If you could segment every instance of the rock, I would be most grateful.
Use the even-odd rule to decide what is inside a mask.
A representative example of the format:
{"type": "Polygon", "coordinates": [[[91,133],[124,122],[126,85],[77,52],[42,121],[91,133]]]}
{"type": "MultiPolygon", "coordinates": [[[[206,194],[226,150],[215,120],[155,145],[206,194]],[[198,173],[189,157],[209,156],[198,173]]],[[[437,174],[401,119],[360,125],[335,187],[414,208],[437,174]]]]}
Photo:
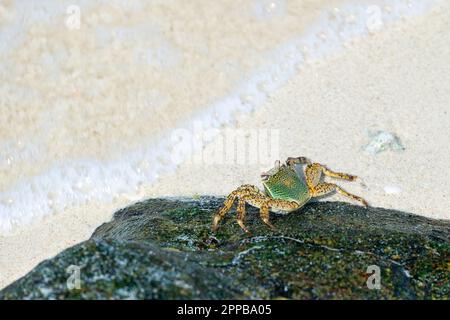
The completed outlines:
{"type": "Polygon", "coordinates": [[[250,299],[448,299],[450,294],[450,222],[430,219],[407,213],[379,208],[366,208],[338,202],[322,202],[310,203],[297,212],[286,215],[272,215],[271,219],[277,228],[275,232],[266,227],[259,218],[257,209],[248,207],[247,225],[254,235],[250,236],[242,232],[234,219],[234,210],[224,219],[215,235],[210,231],[211,217],[224,200],[207,196],[197,199],[150,199],[119,210],[111,221],[98,227],[90,239],[66,250],[49,260],[43,261],[25,276],[10,285],[0,292],[0,299],[250,299]],[[375,264],[381,271],[381,289],[369,289],[366,283],[369,276],[367,269],[375,264]],[[74,276],[67,270],[71,265],[80,267],[80,288],[68,289],[67,282],[74,276]]]}

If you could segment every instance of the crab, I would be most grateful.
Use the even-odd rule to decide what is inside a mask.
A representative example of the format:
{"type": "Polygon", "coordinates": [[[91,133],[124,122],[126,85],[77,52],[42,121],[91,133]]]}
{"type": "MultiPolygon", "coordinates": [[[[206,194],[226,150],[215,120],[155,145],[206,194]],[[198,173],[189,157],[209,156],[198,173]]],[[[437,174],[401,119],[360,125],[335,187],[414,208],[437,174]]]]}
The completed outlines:
{"type": "Polygon", "coordinates": [[[334,178],[351,181],[355,181],[358,177],[350,174],[335,172],[320,163],[312,163],[307,157],[289,157],[283,165],[278,160],[274,167],[266,173],[261,173],[262,183],[264,187],[264,192],[255,186],[246,184],[239,187],[228,195],[223,205],[215,215],[212,224],[212,230],[216,231],[220,222],[231,208],[236,199],[238,199],[237,210],[237,223],[246,233],[250,233],[249,229],[245,226],[244,222],[246,213],[245,208],[246,203],[251,205],[260,209],[260,216],[264,223],[273,230],[276,230],[275,226],[269,221],[269,211],[285,214],[297,210],[302,207],[313,198],[327,195],[336,192],[346,197],[359,202],[364,206],[368,207],[367,201],[360,197],[352,194],[346,191],[336,184],[325,182],[321,179],[323,175],[334,178]],[[302,166],[302,170],[304,165],[306,165],[303,172],[304,178],[297,172],[298,166],[302,166]]]}

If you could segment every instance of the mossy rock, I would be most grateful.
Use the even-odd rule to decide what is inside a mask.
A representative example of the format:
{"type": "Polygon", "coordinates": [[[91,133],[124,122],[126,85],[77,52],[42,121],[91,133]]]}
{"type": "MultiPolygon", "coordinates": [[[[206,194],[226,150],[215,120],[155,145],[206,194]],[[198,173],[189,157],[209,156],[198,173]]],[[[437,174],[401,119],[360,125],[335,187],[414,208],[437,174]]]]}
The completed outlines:
{"type": "Polygon", "coordinates": [[[214,235],[210,229],[212,217],[224,198],[202,197],[198,199],[151,199],[134,204],[115,213],[113,220],[98,227],[89,240],[65,250],[54,258],[42,262],[29,273],[0,292],[0,299],[264,299],[448,299],[450,295],[450,222],[430,219],[407,213],[379,208],[364,208],[340,202],[322,202],[310,203],[298,211],[287,215],[272,215],[271,219],[277,230],[272,232],[259,218],[258,209],[247,207],[247,225],[253,235],[244,234],[234,220],[235,210],[226,217],[214,235]],[[381,289],[368,289],[368,266],[377,266],[381,272],[381,289]],[[69,266],[78,266],[80,271],[80,288],[68,288],[67,283],[70,278],[69,266]]]}

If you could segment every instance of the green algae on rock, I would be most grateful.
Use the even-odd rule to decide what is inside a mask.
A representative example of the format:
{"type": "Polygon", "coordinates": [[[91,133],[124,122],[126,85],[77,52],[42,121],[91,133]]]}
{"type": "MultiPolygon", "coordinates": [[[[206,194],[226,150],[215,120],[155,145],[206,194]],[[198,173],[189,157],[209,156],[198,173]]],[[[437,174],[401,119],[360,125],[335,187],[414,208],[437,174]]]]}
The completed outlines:
{"type": "Polygon", "coordinates": [[[260,221],[257,209],[249,207],[247,225],[254,235],[244,234],[232,217],[234,211],[225,218],[216,234],[210,232],[211,218],[224,199],[209,197],[194,199],[150,199],[119,210],[111,221],[100,226],[89,240],[65,250],[54,258],[42,262],[29,273],[0,292],[0,299],[274,299],[282,298],[295,299],[448,299],[450,295],[450,222],[425,218],[407,213],[379,208],[364,208],[340,202],[316,202],[288,215],[272,215],[271,219],[278,230],[272,231],[260,221]],[[379,266],[381,273],[381,289],[368,289],[368,266],[379,266]],[[80,271],[80,289],[69,289],[67,282],[71,275],[68,271],[69,266],[78,266],[80,271]]]}

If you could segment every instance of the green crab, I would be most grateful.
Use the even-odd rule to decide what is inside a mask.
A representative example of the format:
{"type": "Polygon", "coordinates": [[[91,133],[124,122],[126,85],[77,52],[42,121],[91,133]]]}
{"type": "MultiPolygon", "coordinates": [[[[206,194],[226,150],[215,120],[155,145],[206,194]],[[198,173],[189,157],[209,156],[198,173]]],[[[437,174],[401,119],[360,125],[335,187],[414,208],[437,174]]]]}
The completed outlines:
{"type": "Polygon", "coordinates": [[[300,208],[313,198],[323,196],[335,192],[359,202],[367,208],[368,204],[363,198],[349,193],[337,185],[332,183],[328,183],[321,180],[322,174],[329,177],[353,181],[357,179],[357,176],[344,173],[340,173],[329,170],[326,166],[318,163],[312,163],[308,158],[302,157],[291,158],[290,156],[282,166],[278,160],[275,166],[269,172],[261,174],[264,192],[252,185],[243,185],[231,192],[225,201],[223,206],[213,218],[212,226],[212,230],[216,231],[219,223],[231,208],[236,199],[238,199],[237,212],[237,221],[239,225],[245,232],[249,233],[248,228],[244,225],[246,203],[258,208],[260,208],[260,216],[264,223],[272,229],[276,229],[269,220],[269,211],[282,213],[286,213],[294,211],[300,208]],[[296,165],[306,165],[304,172],[304,180],[296,171],[296,165]]]}

